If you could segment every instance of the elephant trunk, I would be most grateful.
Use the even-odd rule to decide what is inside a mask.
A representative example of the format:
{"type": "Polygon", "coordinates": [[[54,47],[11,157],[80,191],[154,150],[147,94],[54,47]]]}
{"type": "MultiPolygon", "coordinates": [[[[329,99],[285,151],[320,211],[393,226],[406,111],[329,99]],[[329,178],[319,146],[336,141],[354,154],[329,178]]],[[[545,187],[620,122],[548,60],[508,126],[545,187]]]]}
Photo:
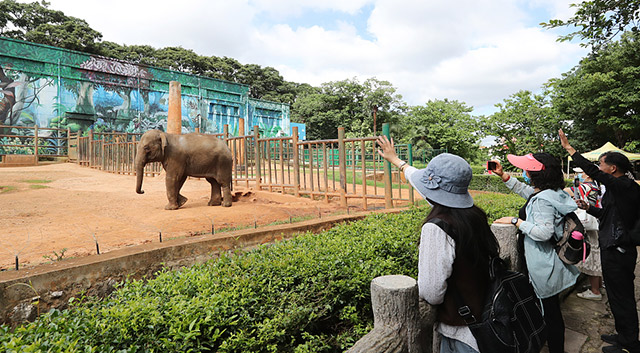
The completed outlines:
{"type": "Polygon", "coordinates": [[[135,165],[136,175],[136,193],[141,194],[145,193],[142,189],[142,185],[144,173],[145,162],[143,158],[136,157],[135,165]]]}

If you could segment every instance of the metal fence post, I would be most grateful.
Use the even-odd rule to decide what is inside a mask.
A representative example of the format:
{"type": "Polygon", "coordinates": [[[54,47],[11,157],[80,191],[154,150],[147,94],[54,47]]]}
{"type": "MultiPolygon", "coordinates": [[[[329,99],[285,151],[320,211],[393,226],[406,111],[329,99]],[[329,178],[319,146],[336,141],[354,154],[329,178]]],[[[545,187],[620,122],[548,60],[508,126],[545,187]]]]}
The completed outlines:
{"type": "MultiPolygon", "coordinates": [[[[413,166],[413,155],[412,144],[408,144],[407,146],[408,152],[408,161],[407,163],[411,166],[413,166]]],[[[408,180],[407,179],[407,183],[409,186],[409,200],[410,204],[414,204],[415,200],[414,199],[414,192],[413,188],[408,180]]]]}
{"type": "Polygon", "coordinates": [[[298,139],[298,127],[294,126],[292,129],[292,146],[294,177],[294,194],[296,197],[300,197],[300,173],[299,166],[300,168],[299,162],[298,139]]]}
{"type": "MultiPolygon", "coordinates": [[[[385,193],[384,197],[385,201],[385,208],[389,209],[393,208],[392,195],[392,183],[391,164],[385,160],[383,163],[384,169],[384,185],[385,193]]],[[[384,123],[382,128],[382,132],[386,137],[390,139],[390,127],[389,123],[384,123]]],[[[374,145],[374,156],[375,154],[375,143],[374,145]]]]}
{"type": "Polygon", "coordinates": [[[339,192],[340,196],[341,206],[344,207],[348,207],[347,203],[346,192],[346,155],[344,138],[345,136],[345,127],[338,127],[338,140],[339,168],[340,188],[339,192]]]}

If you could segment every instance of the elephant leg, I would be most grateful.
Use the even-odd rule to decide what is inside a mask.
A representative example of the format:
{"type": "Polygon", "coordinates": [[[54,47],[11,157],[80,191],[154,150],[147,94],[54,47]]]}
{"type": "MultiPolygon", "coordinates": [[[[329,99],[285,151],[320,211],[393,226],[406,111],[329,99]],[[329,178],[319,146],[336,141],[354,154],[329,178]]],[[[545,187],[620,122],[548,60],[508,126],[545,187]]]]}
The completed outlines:
{"type": "Polygon", "coordinates": [[[179,193],[180,190],[186,180],[187,176],[183,176],[179,177],[167,175],[166,180],[166,187],[167,195],[169,203],[165,207],[166,210],[173,210],[177,209],[183,205],[188,199],[179,193]]]}
{"type": "Polygon", "coordinates": [[[216,206],[221,204],[222,202],[221,187],[217,180],[214,178],[209,177],[205,179],[211,184],[211,196],[210,200],[208,204],[210,206],[216,206]]]}
{"type": "Polygon", "coordinates": [[[221,186],[223,195],[223,201],[222,206],[225,207],[230,207],[232,204],[231,185],[231,183],[226,183],[221,186]]]}

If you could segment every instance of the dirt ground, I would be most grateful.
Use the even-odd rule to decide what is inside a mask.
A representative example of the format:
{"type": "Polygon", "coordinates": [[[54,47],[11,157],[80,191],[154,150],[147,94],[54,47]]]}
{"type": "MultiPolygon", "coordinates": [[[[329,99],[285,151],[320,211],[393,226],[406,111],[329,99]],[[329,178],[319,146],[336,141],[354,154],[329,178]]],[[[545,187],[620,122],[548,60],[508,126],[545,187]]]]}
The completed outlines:
{"type": "Polygon", "coordinates": [[[0,270],[14,268],[17,254],[21,268],[57,259],[95,254],[97,241],[101,253],[128,246],[149,242],[158,242],[160,230],[164,239],[201,235],[210,237],[212,221],[217,232],[223,229],[271,224],[278,221],[289,221],[290,217],[296,219],[318,217],[319,213],[330,214],[341,212],[338,202],[315,201],[277,193],[234,187],[237,199],[229,209],[219,206],[207,206],[211,186],[204,180],[188,179],[181,192],[189,199],[183,207],[174,211],[163,210],[167,202],[163,175],[155,177],[145,177],[143,184],[144,195],[135,194],[135,176],[112,174],[68,163],[30,167],[0,168],[0,270]]]}

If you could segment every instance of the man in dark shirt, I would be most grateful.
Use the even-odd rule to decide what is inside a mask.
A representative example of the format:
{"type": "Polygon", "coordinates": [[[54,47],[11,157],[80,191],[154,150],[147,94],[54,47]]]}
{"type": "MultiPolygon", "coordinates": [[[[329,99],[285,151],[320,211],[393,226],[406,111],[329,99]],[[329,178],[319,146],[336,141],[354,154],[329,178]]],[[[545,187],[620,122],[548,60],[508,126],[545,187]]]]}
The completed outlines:
{"type": "Polygon", "coordinates": [[[625,156],[617,152],[608,152],[599,157],[599,168],[586,159],[571,146],[562,130],[558,130],[562,146],[571,156],[575,164],[593,179],[606,186],[606,191],[602,199],[602,208],[589,207],[588,203],[577,201],[578,206],[599,219],[599,238],[603,276],[606,285],[609,302],[614,317],[617,334],[600,336],[606,342],[614,345],[603,347],[603,352],[607,353],[618,352],[640,352],[640,343],[638,339],[639,329],[634,287],[634,273],[637,256],[637,249],[631,240],[631,233],[636,224],[640,208],[640,185],[626,175],[632,168],[631,164],[625,156]]]}

